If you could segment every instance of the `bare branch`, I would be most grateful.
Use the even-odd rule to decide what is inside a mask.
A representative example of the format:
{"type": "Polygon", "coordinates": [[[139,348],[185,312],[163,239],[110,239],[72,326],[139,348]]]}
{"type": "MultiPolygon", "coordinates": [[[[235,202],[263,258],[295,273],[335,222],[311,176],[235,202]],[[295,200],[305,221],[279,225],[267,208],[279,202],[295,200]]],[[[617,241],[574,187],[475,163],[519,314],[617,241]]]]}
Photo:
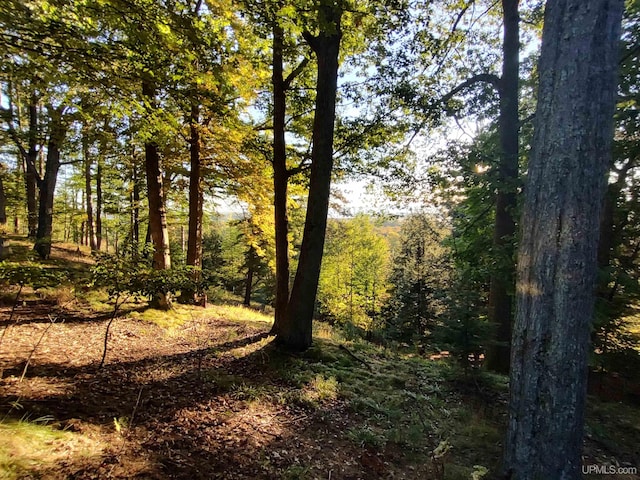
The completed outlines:
{"type": "Polygon", "coordinates": [[[500,94],[501,88],[501,79],[497,75],[489,73],[484,73],[482,74],[474,75],[457,86],[440,99],[439,103],[444,103],[446,102],[462,91],[471,87],[478,83],[490,83],[500,94]]]}
{"type": "Polygon", "coordinates": [[[286,91],[290,88],[291,84],[296,77],[300,75],[309,62],[310,61],[308,57],[305,57],[300,63],[286,78],[283,82],[283,86],[286,91]]]}

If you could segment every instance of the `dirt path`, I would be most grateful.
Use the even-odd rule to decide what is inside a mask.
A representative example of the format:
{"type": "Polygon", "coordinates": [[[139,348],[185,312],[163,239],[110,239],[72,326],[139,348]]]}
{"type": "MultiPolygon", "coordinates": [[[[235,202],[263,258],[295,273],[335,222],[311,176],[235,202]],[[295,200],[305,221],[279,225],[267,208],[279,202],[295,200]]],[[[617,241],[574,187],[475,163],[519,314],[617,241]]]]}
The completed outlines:
{"type": "MultiPolygon", "coordinates": [[[[31,466],[33,478],[61,479],[148,478],[204,479],[313,478],[350,479],[387,478],[419,478],[417,471],[403,472],[400,466],[394,464],[395,452],[377,453],[360,448],[345,438],[344,433],[357,420],[347,414],[345,405],[336,399],[313,409],[295,401],[295,395],[286,395],[294,388],[282,380],[281,370],[287,361],[269,347],[265,327],[213,318],[205,318],[170,331],[143,320],[119,319],[112,325],[106,367],[97,369],[101,356],[106,320],[73,318],[46,305],[19,307],[19,324],[9,326],[0,348],[1,388],[0,402],[7,417],[50,418],[54,425],[88,439],[94,443],[93,454],[71,455],[54,463],[31,466]],[[31,355],[24,379],[19,380],[31,355]]],[[[0,318],[8,319],[8,306],[0,309],[0,318]]]]}

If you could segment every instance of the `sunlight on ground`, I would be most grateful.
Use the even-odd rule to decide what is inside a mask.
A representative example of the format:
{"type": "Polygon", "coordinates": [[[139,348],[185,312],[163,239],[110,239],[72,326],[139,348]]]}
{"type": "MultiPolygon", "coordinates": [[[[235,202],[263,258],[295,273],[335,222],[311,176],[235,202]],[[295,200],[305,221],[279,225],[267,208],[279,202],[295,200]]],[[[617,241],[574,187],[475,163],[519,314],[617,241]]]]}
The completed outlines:
{"type": "Polygon", "coordinates": [[[132,312],[128,314],[129,318],[144,320],[155,324],[162,328],[169,329],[173,329],[181,326],[187,322],[192,320],[200,313],[193,307],[185,306],[177,304],[169,311],[148,308],[141,312],[132,312]]]}
{"type": "Polygon", "coordinates": [[[102,453],[102,447],[98,442],[84,435],[56,429],[51,426],[36,422],[6,420],[0,423],[0,478],[5,479],[30,478],[41,478],[29,476],[37,472],[44,472],[55,469],[60,462],[75,461],[79,459],[93,457],[102,453]],[[29,475],[24,477],[28,471],[29,475]]]}
{"type": "Polygon", "coordinates": [[[258,322],[269,324],[273,324],[273,316],[248,307],[233,305],[211,305],[205,310],[208,316],[213,316],[222,318],[229,321],[258,322]]]}
{"type": "Polygon", "coordinates": [[[182,305],[175,303],[171,309],[167,311],[148,308],[141,312],[132,312],[126,315],[133,319],[138,319],[150,322],[170,331],[182,326],[193,323],[197,323],[214,319],[222,319],[229,322],[258,323],[260,328],[264,328],[273,323],[273,317],[266,314],[247,307],[231,305],[213,305],[203,308],[195,306],[182,305]]]}

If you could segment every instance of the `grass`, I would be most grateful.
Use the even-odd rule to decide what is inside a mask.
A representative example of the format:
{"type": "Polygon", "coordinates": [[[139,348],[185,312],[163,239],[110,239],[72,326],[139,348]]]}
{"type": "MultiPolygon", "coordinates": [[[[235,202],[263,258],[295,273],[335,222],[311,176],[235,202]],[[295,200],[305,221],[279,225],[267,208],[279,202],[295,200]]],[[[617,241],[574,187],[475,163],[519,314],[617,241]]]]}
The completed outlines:
{"type": "Polygon", "coordinates": [[[273,323],[273,316],[247,307],[229,304],[223,304],[219,305],[212,305],[206,308],[206,313],[208,316],[225,319],[225,320],[235,322],[241,322],[258,324],[258,326],[262,327],[273,323]]]}
{"type": "Polygon", "coordinates": [[[72,459],[76,461],[84,457],[89,457],[99,454],[101,450],[99,444],[82,434],[61,430],[43,421],[7,420],[0,423],[0,479],[7,480],[22,478],[41,478],[32,474],[38,472],[45,472],[50,469],[54,469],[58,463],[72,459]]]}
{"type": "MultiPolygon", "coordinates": [[[[469,381],[458,367],[448,362],[432,362],[411,354],[401,354],[360,340],[346,341],[342,332],[325,324],[316,323],[314,346],[302,356],[284,364],[281,368],[281,376],[297,387],[303,403],[312,408],[322,408],[325,401],[346,400],[350,411],[360,423],[346,431],[346,437],[358,447],[376,450],[391,448],[400,450],[408,463],[424,464],[443,441],[450,445],[445,472],[450,469],[454,478],[471,478],[472,473],[480,479],[488,458],[500,458],[502,431],[493,418],[473,412],[455,388],[456,383],[469,381]]],[[[497,395],[505,394],[506,377],[495,375],[483,375],[477,382],[497,395]]]]}

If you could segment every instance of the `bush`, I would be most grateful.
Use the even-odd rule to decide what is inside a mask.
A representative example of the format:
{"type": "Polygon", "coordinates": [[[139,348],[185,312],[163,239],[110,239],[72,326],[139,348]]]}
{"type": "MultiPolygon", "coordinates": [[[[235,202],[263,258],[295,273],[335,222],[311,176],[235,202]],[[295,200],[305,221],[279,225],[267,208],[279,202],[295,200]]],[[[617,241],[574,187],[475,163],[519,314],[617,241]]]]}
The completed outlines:
{"type": "Polygon", "coordinates": [[[193,281],[195,267],[187,266],[176,266],[167,270],[157,270],[152,268],[145,256],[127,256],[102,253],[96,253],[96,263],[92,270],[93,285],[105,287],[110,297],[116,297],[124,295],[128,295],[139,298],[146,297],[150,300],[160,295],[176,294],[183,290],[202,292],[205,286],[200,282],[193,281]]]}

